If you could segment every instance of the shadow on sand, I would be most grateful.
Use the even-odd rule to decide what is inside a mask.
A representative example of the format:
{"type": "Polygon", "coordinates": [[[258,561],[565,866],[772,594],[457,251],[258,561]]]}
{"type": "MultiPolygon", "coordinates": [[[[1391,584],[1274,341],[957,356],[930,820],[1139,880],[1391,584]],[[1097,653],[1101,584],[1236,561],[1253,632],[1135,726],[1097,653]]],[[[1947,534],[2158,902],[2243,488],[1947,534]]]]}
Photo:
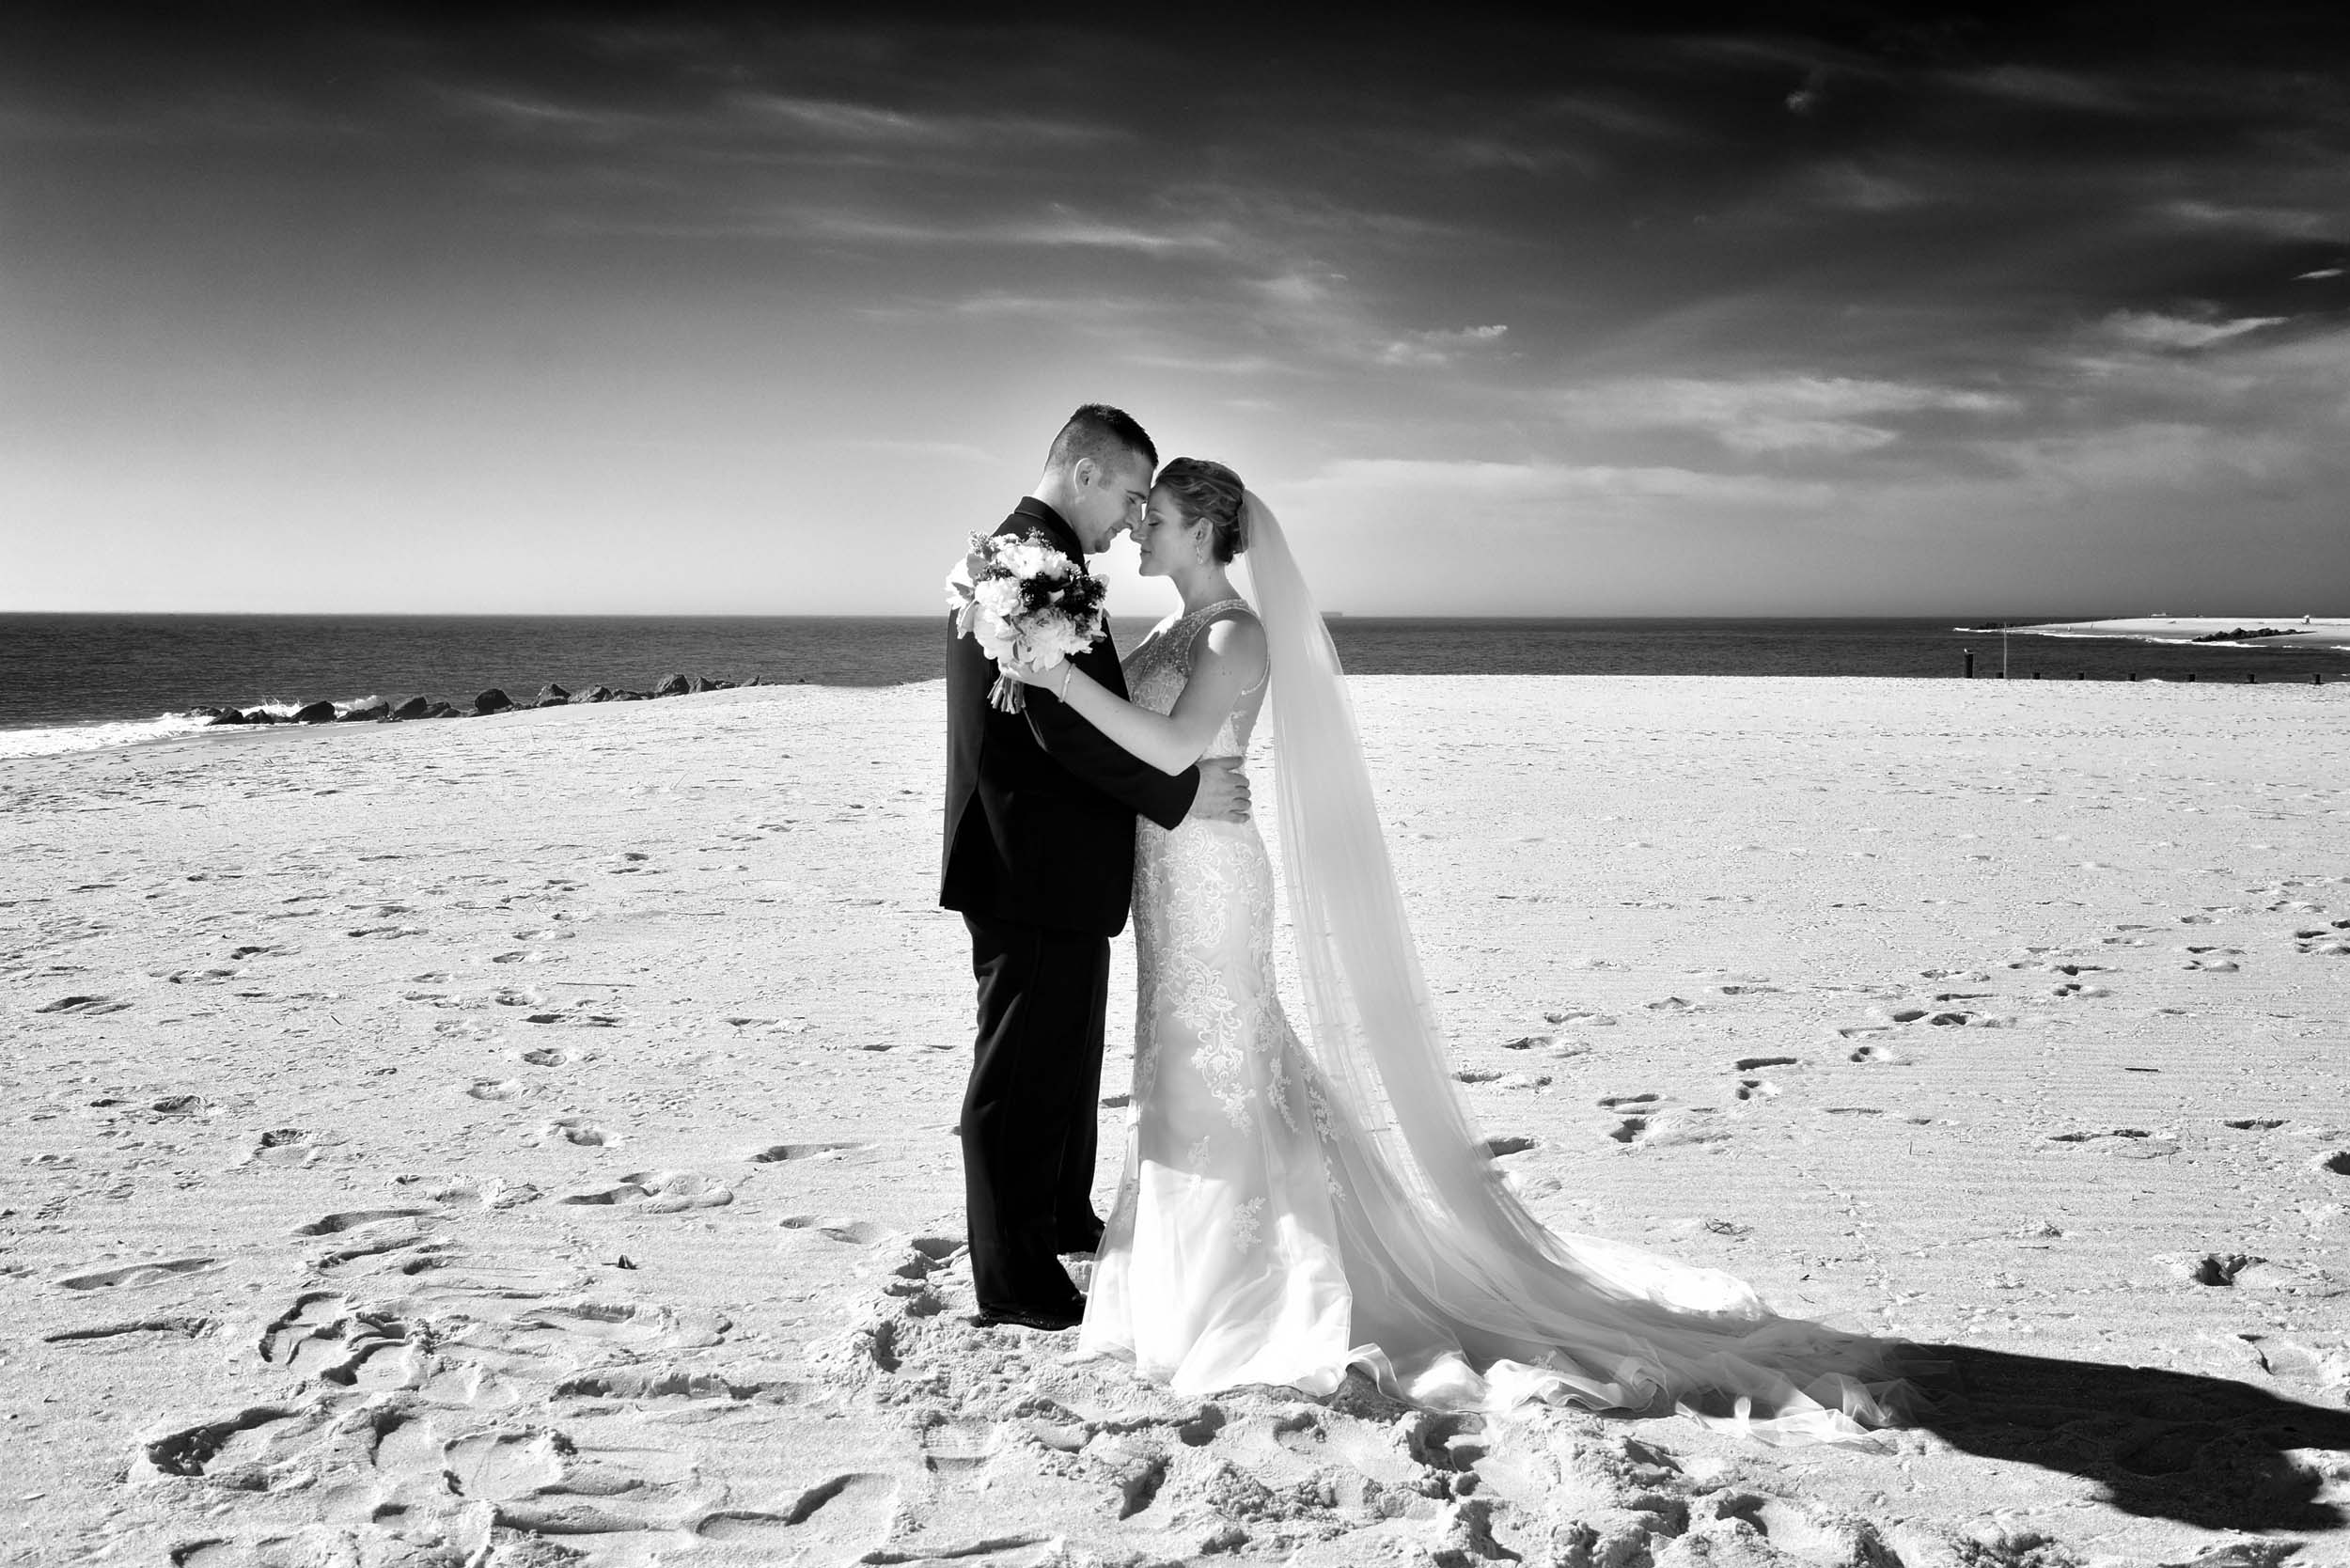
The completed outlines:
{"type": "Polygon", "coordinates": [[[2350,1453],[2350,1410],[2298,1403],[2232,1380],[2167,1371],[2018,1355],[1966,1346],[1914,1346],[1920,1360],[1940,1366],[1915,1380],[1923,1399],[1906,1422],[1975,1455],[2076,1474],[2101,1484],[2112,1505],[2133,1515],[2165,1518],[2205,1529],[2250,1531],[2332,1529],[2350,1522],[2342,1508],[2316,1499],[2326,1480],[2290,1452],[2306,1449],[2350,1453]]]}

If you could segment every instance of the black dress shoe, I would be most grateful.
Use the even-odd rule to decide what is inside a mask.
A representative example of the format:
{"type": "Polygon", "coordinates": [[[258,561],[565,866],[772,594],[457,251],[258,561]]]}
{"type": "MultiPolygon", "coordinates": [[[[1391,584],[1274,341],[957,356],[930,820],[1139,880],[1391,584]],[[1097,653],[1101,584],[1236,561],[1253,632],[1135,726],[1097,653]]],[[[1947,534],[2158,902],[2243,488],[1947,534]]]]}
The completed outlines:
{"type": "Polygon", "coordinates": [[[974,1326],[985,1328],[1005,1325],[1016,1325],[1047,1332],[1059,1332],[1077,1326],[1083,1319],[1083,1305],[1081,1300],[1074,1308],[1057,1310],[1039,1310],[1024,1309],[982,1309],[970,1320],[974,1326]]]}

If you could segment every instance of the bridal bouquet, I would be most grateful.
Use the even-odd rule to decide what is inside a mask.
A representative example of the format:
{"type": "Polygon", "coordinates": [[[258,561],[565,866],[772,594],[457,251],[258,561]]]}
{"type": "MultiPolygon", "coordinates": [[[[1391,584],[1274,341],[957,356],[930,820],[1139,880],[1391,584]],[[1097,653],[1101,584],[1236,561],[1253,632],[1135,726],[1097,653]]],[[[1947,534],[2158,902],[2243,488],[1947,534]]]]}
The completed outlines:
{"type": "MultiPolygon", "coordinates": [[[[1040,534],[972,535],[972,550],[947,578],[948,606],[955,615],[957,635],[973,636],[1000,667],[1008,659],[1027,665],[1055,657],[1073,658],[1096,641],[1105,629],[1105,585],[1040,534]]],[[[990,694],[994,705],[1004,712],[1017,712],[1023,705],[1022,686],[1008,675],[999,675],[990,694]]]]}

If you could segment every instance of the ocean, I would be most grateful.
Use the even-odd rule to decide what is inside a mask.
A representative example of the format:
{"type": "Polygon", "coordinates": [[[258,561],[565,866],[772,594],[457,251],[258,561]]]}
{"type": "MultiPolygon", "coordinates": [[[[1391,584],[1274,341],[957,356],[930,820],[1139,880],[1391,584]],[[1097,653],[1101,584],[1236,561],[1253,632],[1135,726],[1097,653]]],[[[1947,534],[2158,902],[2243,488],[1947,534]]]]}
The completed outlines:
{"type": "MultiPolygon", "coordinates": [[[[87,615],[0,614],[0,757],[120,745],[201,728],[190,708],[278,704],[422,695],[463,707],[491,686],[527,702],[544,682],[648,690],[670,672],[772,683],[884,685],[936,678],[944,622],[934,617],[551,617],[87,615]]],[[[1461,619],[1333,617],[1329,625],[1346,669],[1356,674],[1522,674],[1960,678],[1970,648],[1978,677],[1997,677],[2002,665],[2002,635],[1946,619],[1461,619]]],[[[2012,678],[2076,679],[2335,680],[2350,674],[2350,655],[2314,649],[2193,647],[2121,640],[2012,635],[2003,654],[2012,678]]],[[[1152,622],[1120,617],[1112,634],[1130,647],[1152,622]]]]}

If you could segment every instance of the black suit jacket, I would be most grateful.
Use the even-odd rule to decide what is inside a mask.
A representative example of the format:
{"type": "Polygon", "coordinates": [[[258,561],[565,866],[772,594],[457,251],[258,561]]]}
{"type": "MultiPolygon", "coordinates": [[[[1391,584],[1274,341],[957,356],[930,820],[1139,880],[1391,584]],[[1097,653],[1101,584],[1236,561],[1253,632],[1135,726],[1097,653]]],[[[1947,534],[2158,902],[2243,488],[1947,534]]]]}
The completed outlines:
{"type": "MultiPolygon", "coordinates": [[[[941,905],[968,914],[1063,931],[1116,935],[1127,921],[1132,887],[1135,816],[1139,813],[1172,830],[1185,816],[1198,788],[1197,767],[1172,776],[1131,756],[1041,686],[1026,687],[1023,713],[1003,713],[989,701],[997,668],[974,638],[957,635],[949,616],[946,665],[948,750],[941,905]]],[[[995,533],[1042,532],[1079,563],[1086,558],[1074,532],[1052,507],[1030,496],[1023,499],[995,533]]],[[[1114,644],[1106,634],[1074,661],[1079,669],[1122,698],[1126,690],[1114,644]]]]}

